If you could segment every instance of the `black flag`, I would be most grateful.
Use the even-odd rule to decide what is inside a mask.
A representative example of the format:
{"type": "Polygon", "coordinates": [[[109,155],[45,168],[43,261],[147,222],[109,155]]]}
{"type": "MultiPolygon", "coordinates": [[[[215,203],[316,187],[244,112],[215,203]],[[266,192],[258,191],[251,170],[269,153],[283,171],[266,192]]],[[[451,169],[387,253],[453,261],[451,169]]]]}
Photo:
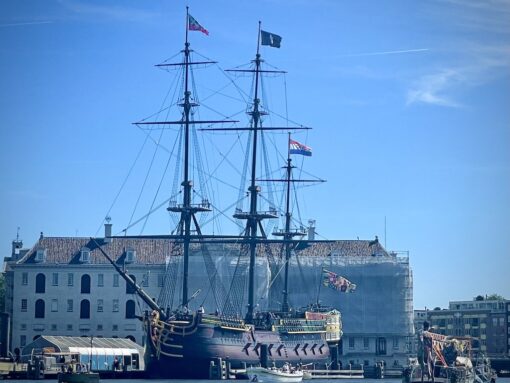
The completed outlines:
{"type": "Polygon", "coordinates": [[[268,45],[272,47],[280,48],[280,45],[282,38],[281,36],[268,32],[261,30],[261,44],[264,45],[268,45]]]}

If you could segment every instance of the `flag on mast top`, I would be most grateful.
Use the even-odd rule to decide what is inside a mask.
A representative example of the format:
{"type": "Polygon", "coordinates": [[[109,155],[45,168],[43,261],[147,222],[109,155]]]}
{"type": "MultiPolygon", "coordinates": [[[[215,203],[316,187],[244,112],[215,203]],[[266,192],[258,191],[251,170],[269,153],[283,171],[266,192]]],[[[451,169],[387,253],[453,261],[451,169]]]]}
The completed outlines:
{"type": "Polygon", "coordinates": [[[209,34],[208,30],[198,23],[196,19],[195,19],[190,15],[188,13],[188,30],[193,31],[199,31],[207,35],[209,35],[209,34]]]}
{"type": "Polygon", "coordinates": [[[264,45],[268,45],[272,47],[280,48],[282,37],[273,33],[261,30],[260,32],[261,34],[261,44],[264,45]]]}
{"type": "Polygon", "coordinates": [[[292,154],[298,154],[306,156],[312,156],[312,148],[308,146],[291,139],[289,139],[289,153],[292,154]]]}

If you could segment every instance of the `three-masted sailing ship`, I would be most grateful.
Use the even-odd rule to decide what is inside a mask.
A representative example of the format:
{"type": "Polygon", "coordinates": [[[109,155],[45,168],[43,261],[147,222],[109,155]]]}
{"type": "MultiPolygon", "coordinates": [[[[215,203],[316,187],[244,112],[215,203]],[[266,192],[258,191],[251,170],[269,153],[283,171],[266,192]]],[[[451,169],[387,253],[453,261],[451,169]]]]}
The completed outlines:
{"type": "MultiPolygon", "coordinates": [[[[192,58],[188,34],[189,29],[205,31],[187,12],[186,37],[181,62],[160,64],[164,66],[181,68],[183,73],[182,98],[180,102],[181,118],[176,121],[141,121],[138,125],[163,125],[180,127],[183,137],[182,167],[183,179],[181,183],[182,203],[170,203],[169,211],[180,216],[174,235],[167,236],[175,241],[170,258],[182,257],[182,284],[179,304],[176,308],[150,297],[101,249],[112,264],[150,308],[143,316],[147,336],[146,363],[147,371],[154,376],[177,378],[208,378],[211,362],[218,363],[225,360],[234,369],[252,365],[273,363],[280,366],[284,363],[326,365],[337,361],[338,344],[342,333],[339,311],[317,308],[300,309],[290,307],[288,285],[290,259],[293,253],[294,238],[306,235],[302,229],[293,229],[290,209],[291,185],[295,182],[308,182],[292,178],[293,167],[289,150],[284,170],[286,175],[283,180],[285,187],[285,227],[273,233],[278,239],[268,239],[262,224],[263,220],[279,217],[276,210],[258,211],[260,190],[256,173],[258,145],[262,132],[270,130],[286,131],[290,128],[262,126],[262,116],[267,112],[260,106],[261,75],[280,72],[262,67],[263,61],[260,54],[261,36],[267,39],[267,32],[259,30],[256,55],[249,69],[234,69],[253,76],[253,95],[247,112],[250,122],[248,127],[238,128],[215,127],[231,120],[205,120],[195,119],[198,103],[193,95],[190,77],[195,66],[204,65],[211,62],[192,58]],[[234,217],[245,222],[244,231],[239,235],[231,236],[209,235],[202,233],[197,216],[201,213],[209,211],[212,205],[207,201],[197,204],[192,203],[193,184],[190,175],[190,134],[193,126],[204,126],[203,130],[226,130],[249,131],[251,139],[250,177],[248,191],[249,206],[247,212],[237,208],[234,217]],[[239,316],[239,303],[227,300],[221,309],[213,313],[206,313],[202,307],[195,311],[190,309],[190,302],[196,295],[189,292],[189,260],[192,249],[207,253],[209,248],[221,243],[230,243],[238,247],[246,262],[248,282],[246,312],[239,316]],[[261,311],[257,308],[255,294],[255,279],[256,259],[271,241],[278,243],[283,252],[282,258],[284,287],[281,305],[276,311],[261,311]]],[[[217,273],[210,260],[210,282],[222,289],[217,273]]],[[[175,276],[170,275],[174,262],[168,262],[166,284],[175,284],[175,276]]],[[[229,290],[236,290],[235,281],[229,290]]]]}

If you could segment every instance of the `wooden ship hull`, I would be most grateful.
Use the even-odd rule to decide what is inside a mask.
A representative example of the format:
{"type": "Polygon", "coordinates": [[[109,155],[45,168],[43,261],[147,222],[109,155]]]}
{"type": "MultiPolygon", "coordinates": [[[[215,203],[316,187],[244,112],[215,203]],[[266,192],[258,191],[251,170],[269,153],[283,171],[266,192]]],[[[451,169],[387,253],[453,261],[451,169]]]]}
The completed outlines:
{"type": "Polygon", "coordinates": [[[288,362],[293,365],[301,364],[313,364],[317,366],[324,366],[337,356],[336,351],[341,332],[338,312],[334,312],[322,321],[302,319],[292,319],[293,326],[285,326],[285,319],[276,321],[271,330],[256,329],[253,325],[247,325],[241,320],[224,318],[197,313],[187,320],[177,320],[161,321],[155,312],[146,322],[146,329],[148,333],[148,340],[146,352],[146,361],[147,369],[152,377],[205,379],[210,377],[211,363],[217,365],[223,362],[228,363],[228,370],[244,369],[248,366],[273,364],[279,367],[288,362]]]}

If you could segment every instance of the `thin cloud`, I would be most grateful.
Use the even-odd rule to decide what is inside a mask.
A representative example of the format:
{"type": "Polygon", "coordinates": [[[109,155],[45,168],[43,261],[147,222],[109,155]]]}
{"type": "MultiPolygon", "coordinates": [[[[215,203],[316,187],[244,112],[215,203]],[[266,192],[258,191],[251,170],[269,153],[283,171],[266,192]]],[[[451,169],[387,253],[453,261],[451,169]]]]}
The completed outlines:
{"type": "Polygon", "coordinates": [[[52,21],[36,21],[32,22],[24,22],[14,23],[4,24],[0,24],[0,27],[11,27],[24,26],[31,25],[50,24],[54,22],[52,21]]]}
{"type": "Polygon", "coordinates": [[[510,25],[508,21],[510,18],[510,1],[506,0],[490,0],[486,1],[472,0],[441,0],[440,4],[448,7],[452,6],[456,8],[454,18],[449,18],[450,21],[470,30],[476,29],[507,34],[510,30],[510,25]]]}
{"type": "Polygon", "coordinates": [[[507,75],[507,69],[510,65],[510,45],[500,45],[486,46],[474,44],[466,50],[464,60],[467,64],[450,65],[436,70],[432,73],[424,75],[413,83],[407,95],[407,105],[417,103],[421,103],[451,107],[458,107],[463,105],[453,99],[453,94],[458,93],[462,89],[481,86],[503,75],[507,75]]]}
{"type": "Polygon", "coordinates": [[[361,53],[347,54],[339,56],[340,57],[357,57],[370,56],[391,55],[398,54],[415,53],[429,51],[429,49],[427,48],[420,48],[418,49],[397,50],[391,51],[371,52],[365,53],[361,53]]]}
{"type": "Polygon", "coordinates": [[[407,105],[422,103],[426,104],[453,107],[462,106],[460,100],[462,96],[462,92],[469,89],[484,86],[491,82],[508,75],[508,67],[510,67],[510,45],[508,41],[510,34],[510,0],[489,0],[485,1],[471,0],[438,0],[432,2],[431,15],[435,21],[455,28],[457,34],[442,42],[444,49],[434,47],[435,51],[444,53],[435,57],[443,62],[434,64],[434,68],[428,70],[412,82],[407,93],[407,105]]]}
{"type": "Polygon", "coordinates": [[[424,76],[423,76],[408,93],[407,100],[407,105],[415,103],[423,103],[451,107],[459,107],[460,105],[445,94],[449,88],[453,87],[455,83],[459,82],[460,76],[459,72],[454,69],[445,69],[433,74],[424,76]]]}
{"type": "Polygon", "coordinates": [[[96,17],[100,17],[110,19],[114,19],[133,22],[143,22],[152,20],[160,15],[157,13],[137,8],[133,8],[117,5],[93,4],[85,2],[72,0],[59,0],[60,4],[67,8],[76,14],[83,15],[92,15],[96,17]]]}

